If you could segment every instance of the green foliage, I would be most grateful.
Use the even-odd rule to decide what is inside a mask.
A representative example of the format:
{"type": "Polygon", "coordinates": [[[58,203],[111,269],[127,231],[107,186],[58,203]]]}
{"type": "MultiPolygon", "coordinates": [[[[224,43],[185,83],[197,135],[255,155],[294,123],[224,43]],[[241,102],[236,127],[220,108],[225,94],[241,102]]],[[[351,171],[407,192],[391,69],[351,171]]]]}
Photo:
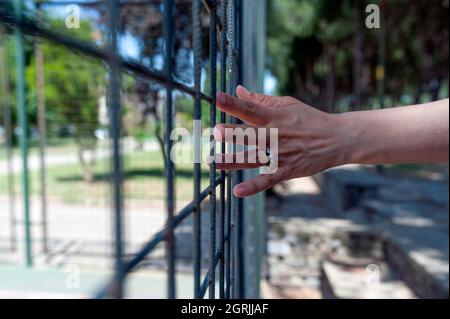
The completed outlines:
{"type": "MultiPolygon", "coordinates": [[[[76,129],[76,137],[93,139],[95,130],[99,127],[99,118],[98,113],[100,97],[104,94],[104,70],[98,62],[74,53],[68,49],[50,42],[42,41],[42,48],[44,59],[44,71],[45,83],[44,92],[47,111],[46,116],[50,123],[62,126],[73,125],[76,129]]],[[[34,113],[37,106],[36,67],[36,60],[34,54],[26,70],[27,92],[27,100],[28,110],[34,113]]],[[[88,21],[82,21],[80,29],[72,29],[73,36],[90,40],[92,36],[92,28],[88,21]]],[[[51,24],[52,28],[64,30],[63,22],[54,20],[51,24]]]]}
{"type": "Polygon", "coordinates": [[[352,97],[355,81],[359,81],[362,88],[363,102],[370,106],[377,98],[377,85],[376,70],[380,60],[380,47],[381,29],[367,29],[364,25],[366,3],[375,3],[381,6],[382,26],[386,32],[385,71],[386,76],[385,89],[386,98],[393,103],[403,103],[405,94],[412,100],[418,102],[424,101],[424,96],[445,97],[449,90],[441,90],[448,81],[448,1],[404,0],[383,1],[345,0],[268,0],[268,67],[277,80],[278,94],[293,95],[313,104],[320,105],[324,102],[323,97],[333,91],[336,104],[348,104],[352,97]],[[363,45],[362,49],[363,61],[361,77],[357,78],[353,74],[356,36],[361,36],[363,45]],[[357,12],[364,17],[362,22],[357,26],[357,12]],[[363,1],[360,8],[356,5],[359,1],[363,1]],[[326,87],[334,83],[334,87],[326,87]]]}
{"type": "MultiPolygon", "coordinates": [[[[192,98],[182,95],[176,98],[175,104],[175,108],[177,112],[180,123],[176,123],[187,129],[192,129],[193,125],[193,120],[194,102],[192,98]]],[[[210,115],[210,104],[202,100],[201,108],[202,118],[202,127],[205,128],[209,127],[210,115]]]]}

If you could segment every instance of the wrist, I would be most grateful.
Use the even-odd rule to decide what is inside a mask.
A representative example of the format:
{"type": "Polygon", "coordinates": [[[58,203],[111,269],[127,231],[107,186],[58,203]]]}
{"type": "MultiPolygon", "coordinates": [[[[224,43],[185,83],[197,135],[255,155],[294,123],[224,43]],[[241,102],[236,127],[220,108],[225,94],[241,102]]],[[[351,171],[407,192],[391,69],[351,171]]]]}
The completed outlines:
{"type": "Polygon", "coordinates": [[[337,132],[336,131],[340,153],[340,161],[339,165],[354,164],[363,164],[365,156],[363,152],[365,148],[362,147],[365,128],[363,123],[357,117],[357,112],[350,112],[334,115],[336,116],[334,125],[335,125],[337,132]]]}

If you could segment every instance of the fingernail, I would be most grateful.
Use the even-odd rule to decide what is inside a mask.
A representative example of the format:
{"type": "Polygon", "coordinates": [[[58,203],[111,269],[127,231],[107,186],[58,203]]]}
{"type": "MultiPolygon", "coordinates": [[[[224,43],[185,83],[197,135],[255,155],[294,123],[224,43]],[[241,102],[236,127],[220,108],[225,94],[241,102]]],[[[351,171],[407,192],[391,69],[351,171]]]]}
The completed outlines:
{"type": "Polygon", "coordinates": [[[220,104],[226,103],[225,102],[225,94],[220,92],[219,91],[216,95],[217,102],[220,104]]]}
{"type": "Polygon", "coordinates": [[[238,90],[242,90],[243,93],[249,95],[250,93],[250,91],[243,86],[241,85],[240,84],[237,88],[237,92],[238,90]]]}
{"type": "Polygon", "coordinates": [[[243,185],[238,185],[234,188],[234,192],[237,197],[242,197],[246,196],[248,192],[247,188],[243,185]]]}

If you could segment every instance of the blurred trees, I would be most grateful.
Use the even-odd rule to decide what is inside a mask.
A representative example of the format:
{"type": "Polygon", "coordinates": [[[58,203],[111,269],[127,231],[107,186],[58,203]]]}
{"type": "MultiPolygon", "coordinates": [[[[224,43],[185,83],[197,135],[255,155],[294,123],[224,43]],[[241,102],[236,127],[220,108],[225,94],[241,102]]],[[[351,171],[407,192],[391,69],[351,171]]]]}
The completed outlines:
{"type": "MultiPolygon", "coordinates": [[[[122,6],[119,25],[120,33],[132,35],[139,45],[139,60],[155,70],[164,71],[164,53],[165,47],[163,18],[164,20],[163,2],[159,3],[149,3],[144,6],[126,5],[122,6]]],[[[163,112],[160,108],[160,102],[164,99],[165,89],[160,84],[136,77],[128,88],[128,100],[139,114],[136,120],[136,128],[133,135],[142,141],[149,124],[149,120],[152,120],[153,134],[160,145],[161,151],[165,157],[164,141],[163,112]]],[[[174,59],[174,78],[178,81],[189,85],[193,85],[192,20],[192,0],[176,0],[175,10],[174,59]]],[[[209,24],[208,15],[204,11],[203,28],[203,45],[204,59],[209,51],[209,24]]],[[[192,112],[192,103],[185,103],[186,98],[181,96],[183,108],[180,112],[192,112]]],[[[101,11],[101,22],[105,22],[109,16],[107,11],[101,11]]]]}
{"type": "Polygon", "coordinates": [[[381,105],[377,97],[377,69],[379,75],[385,74],[386,98],[391,104],[400,104],[418,102],[439,98],[439,92],[443,95],[448,94],[448,41],[448,0],[380,0],[371,2],[380,5],[383,22],[380,29],[369,29],[364,26],[366,16],[365,9],[369,1],[359,0],[269,0],[268,17],[268,44],[269,68],[277,80],[279,94],[293,95],[306,102],[331,111],[345,111],[350,108],[357,109],[363,106],[367,108],[381,105]],[[385,32],[386,50],[379,50],[381,32],[385,32]],[[381,62],[380,51],[386,62],[385,73],[377,65],[381,62]]]}

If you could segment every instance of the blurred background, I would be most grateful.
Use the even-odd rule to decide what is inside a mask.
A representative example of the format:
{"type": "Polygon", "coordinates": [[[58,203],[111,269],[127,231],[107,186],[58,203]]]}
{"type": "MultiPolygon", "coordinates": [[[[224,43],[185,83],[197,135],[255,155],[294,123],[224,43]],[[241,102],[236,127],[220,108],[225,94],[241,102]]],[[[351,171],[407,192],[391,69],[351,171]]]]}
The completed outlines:
{"type": "MultiPolygon", "coordinates": [[[[17,55],[12,29],[0,24],[0,73],[1,77],[0,148],[0,298],[23,297],[90,297],[112,272],[113,260],[110,172],[110,143],[106,88],[108,71],[106,65],[42,38],[25,36],[25,79],[17,79],[15,69],[17,55]],[[19,138],[22,133],[18,121],[16,87],[19,80],[26,84],[26,118],[29,128],[29,195],[23,194],[23,176],[19,138]],[[23,212],[24,196],[29,198],[33,267],[23,267],[26,244],[23,212]]],[[[257,248],[263,251],[258,297],[266,298],[448,298],[448,165],[402,165],[375,167],[352,165],[331,170],[313,177],[285,182],[271,190],[255,204],[264,223],[264,235],[257,248]]],[[[449,85],[448,0],[242,0],[258,2],[264,13],[264,26],[256,34],[264,59],[258,80],[266,94],[293,96],[324,111],[335,113],[383,108],[427,102],[447,98],[449,85]],[[379,9],[380,28],[368,28],[366,7],[373,4],[379,9]]],[[[165,224],[164,119],[164,86],[126,73],[123,77],[123,127],[125,255],[130,257],[165,224]]],[[[119,49],[122,58],[136,60],[155,71],[164,71],[163,13],[162,1],[150,1],[144,5],[132,4],[121,7],[119,49]]],[[[59,1],[25,1],[24,13],[52,30],[102,47],[106,45],[106,11],[94,1],[76,1],[81,19],[78,27],[67,28],[67,18],[74,13],[59,1]]],[[[193,86],[193,64],[191,10],[192,0],[177,0],[174,71],[176,81],[193,86]]],[[[130,298],[162,298],[165,294],[165,254],[162,246],[148,256],[126,283],[130,298]]],[[[190,297],[192,288],[192,220],[188,219],[176,233],[180,297],[190,297]]],[[[177,165],[176,208],[182,208],[192,200],[193,186],[192,165],[177,165]]],[[[191,96],[175,91],[176,126],[191,129],[193,108],[191,96]]],[[[202,87],[207,94],[209,89],[208,66],[209,38],[203,37],[204,62],[202,87]]],[[[202,245],[208,249],[208,215],[204,215],[202,245]]],[[[203,165],[202,189],[209,184],[209,169],[203,165]]],[[[202,25],[205,34],[209,33],[209,19],[205,10],[202,25]]],[[[0,10],[11,10],[10,1],[0,0],[0,10]]],[[[208,127],[209,107],[203,107],[204,125],[208,127]]]]}

